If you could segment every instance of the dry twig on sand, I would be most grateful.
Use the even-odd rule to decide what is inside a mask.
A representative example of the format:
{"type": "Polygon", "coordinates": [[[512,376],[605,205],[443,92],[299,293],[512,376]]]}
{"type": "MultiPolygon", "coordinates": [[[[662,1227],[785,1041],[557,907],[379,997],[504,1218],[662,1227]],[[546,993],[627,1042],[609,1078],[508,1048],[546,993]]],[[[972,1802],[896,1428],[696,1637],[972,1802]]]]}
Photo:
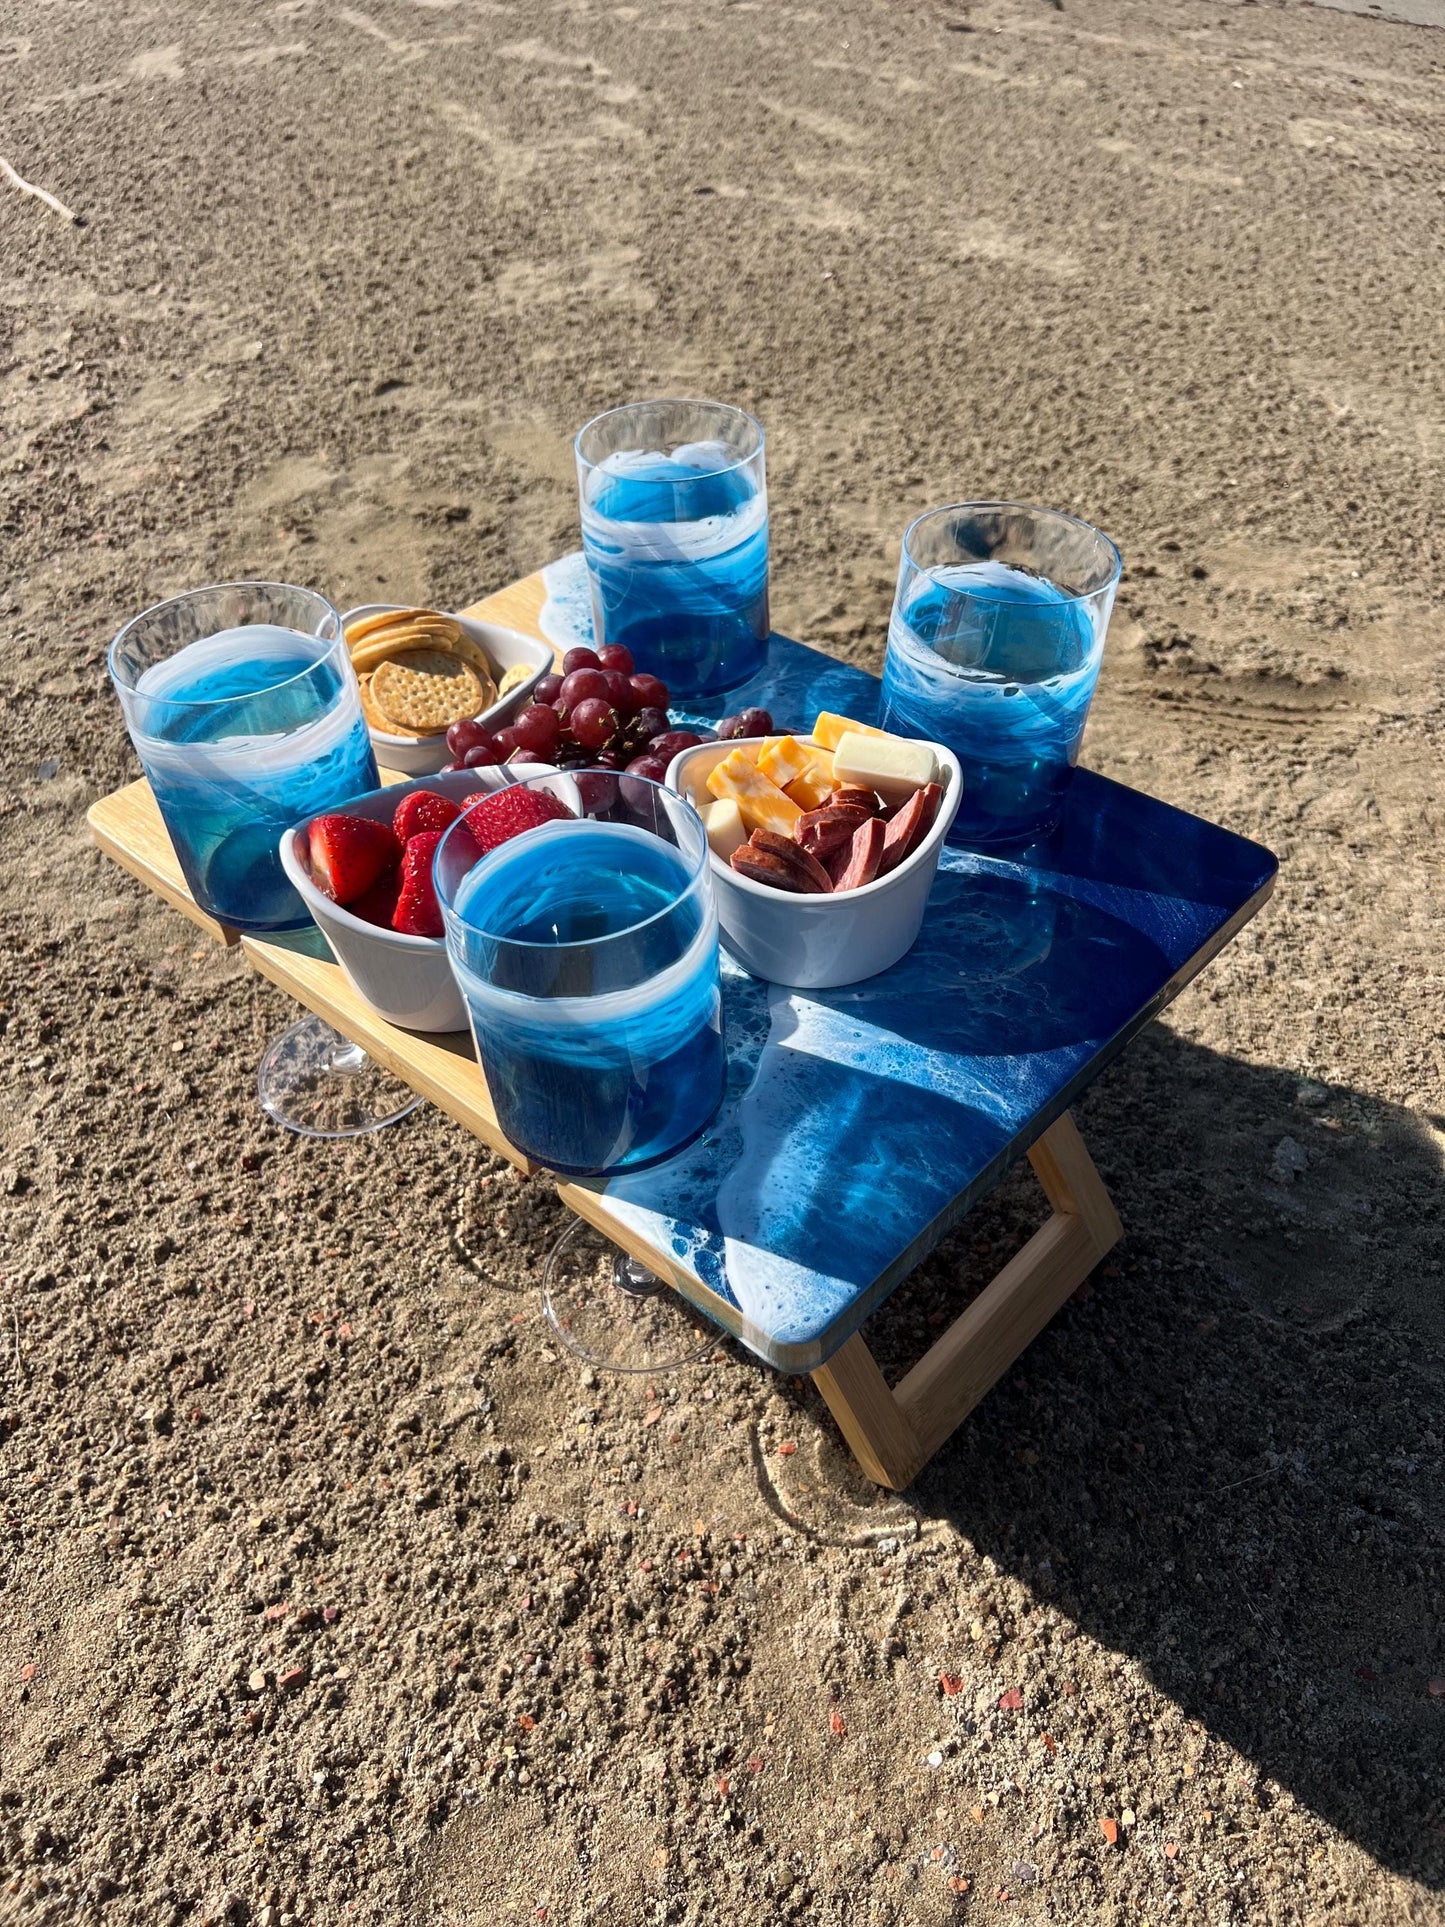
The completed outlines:
{"type": "Polygon", "coordinates": [[[13,185],[22,192],[39,199],[69,223],[74,224],[78,222],[78,216],[55,196],[46,190],[23,179],[8,160],[0,156],[0,169],[13,185]]]}

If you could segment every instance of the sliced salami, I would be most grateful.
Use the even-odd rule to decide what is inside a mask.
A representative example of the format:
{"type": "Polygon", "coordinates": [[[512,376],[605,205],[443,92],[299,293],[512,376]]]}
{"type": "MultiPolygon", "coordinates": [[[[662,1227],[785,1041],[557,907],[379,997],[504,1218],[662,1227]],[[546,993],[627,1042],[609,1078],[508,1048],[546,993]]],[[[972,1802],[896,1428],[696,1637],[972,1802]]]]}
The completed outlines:
{"type": "Polygon", "coordinates": [[[887,822],[882,854],[878,869],[878,875],[888,874],[914,852],[932,827],[944,791],[937,783],[923,786],[887,822]]]}
{"type": "Polygon", "coordinates": [[[850,849],[833,876],[834,893],[861,887],[876,878],[888,827],[877,817],[867,819],[854,832],[850,849]]]}
{"type": "Polygon", "coordinates": [[[828,805],[818,810],[804,813],[794,826],[794,838],[801,846],[825,863],[833,853],[849,844],[856,829],[868,819],[866,811],[851,806],[844,808],[828,805]]]}
{"type": "Polygon", "coordinates": [[[804,881],[805,888],[814,893],[827,893],[832,891],[831,878],[818,859],[795,841],[778,833],[764,829],[755,829],[750,838],[751,846],[758,851],[775,857],[797,870],[804,881]]]}
{"type": "Polygon", "coordinates": [[[811,885],[804,880],[801,872],[778,858],[755,848],[750,844],[744,844],[734,851],[730,859],[730,866],[739,874],[753,881],[796,894],[816,893],[811,885]]]}
{"type": "Polygon", "coordinates": [[[880,798],[873,791],[857,786],[844,786],[835,790],[829,800],[829,807],[849,807],[862,809],[867,816],[883,814],[880,798]]]}

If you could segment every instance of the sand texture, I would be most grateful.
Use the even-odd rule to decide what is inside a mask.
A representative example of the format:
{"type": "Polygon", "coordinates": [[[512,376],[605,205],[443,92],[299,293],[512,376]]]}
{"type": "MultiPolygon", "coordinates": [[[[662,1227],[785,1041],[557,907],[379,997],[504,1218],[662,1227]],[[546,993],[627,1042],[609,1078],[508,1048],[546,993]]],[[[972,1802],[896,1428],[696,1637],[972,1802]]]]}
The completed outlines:
{"type": "MultiPolygon", "coordinates": [[[[1445,37],[1322,8],[1198,0],[13,0],[0,7],[0,152],[82,217],[77,225],[0,182],[0,1920],[133,1927],[714,1927],[1043,1927],[1385,1927],[1445,1921],[1444,604],[1445,37]],[[297,1142],[257,1110],[255,1061],[292,1008],[90,848],[85,807],[137,771],[103,668],[118,623],[174,589],[251,575],[316,584],[337,599],[458,607],[577,543],[571,432],[601,406],[659,391],[737,399],[767,422],[777,627],[877,669],[904,523],[923,507],[973,494],[1051,501],[1107,527],[1127,559],[1085,762],[1272,846],[1283,873],[1265,914],[1089,1094],[1079,1115],[1128,1236],[907,1495],[881,1496],[852,1471],[817,1395],[730,1349],[676,1379],[587,1378],[547,1340],[535,1289],[564,1212],[430,1110],[360,1143],[297,1142]]],[[[930,1259],[874,1328],[887,1367],[912,1359],[1039,1216],[1021,1176],[930,1259]]]]}

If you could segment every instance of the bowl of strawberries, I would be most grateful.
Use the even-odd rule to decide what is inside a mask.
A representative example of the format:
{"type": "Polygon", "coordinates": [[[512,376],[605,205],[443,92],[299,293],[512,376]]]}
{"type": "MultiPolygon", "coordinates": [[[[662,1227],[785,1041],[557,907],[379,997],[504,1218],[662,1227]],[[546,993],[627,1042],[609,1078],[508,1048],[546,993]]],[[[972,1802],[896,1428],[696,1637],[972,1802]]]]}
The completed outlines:
{"type": "Polygon", "coordinates": [[[292,827],[280,840],[282,865],[355,990],[386,1020],[419,1032],[447,1032],[467,1029],[466,1013],[448,961],[432,873],[435,850],[448,826],[481,802],[471,821],[483,849],[529,827],[516,813],[527,806],[514,774],[501,766],[443,772],[372,791],[292,827]]]}
{"type": "Polygon", "coordinates": [[[962,775],[957,759],[945,746],[900,738],[843,716],[822,712],[807,735],[776,734],[702,743],[673,757],[666,782],[695,805],[706,827],[723,943],[752,974],[789,987],[822,990],[861,981],[896,964],[916,940],[947,832],[959,805],[962,775]]]}

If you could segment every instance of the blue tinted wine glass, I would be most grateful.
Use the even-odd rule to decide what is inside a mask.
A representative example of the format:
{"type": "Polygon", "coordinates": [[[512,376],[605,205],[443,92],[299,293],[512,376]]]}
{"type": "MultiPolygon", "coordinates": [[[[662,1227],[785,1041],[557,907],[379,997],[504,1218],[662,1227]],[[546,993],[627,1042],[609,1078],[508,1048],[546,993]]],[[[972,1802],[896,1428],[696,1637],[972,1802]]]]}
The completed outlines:
{"type": "MultiPolygon", "coordinates": [[[[485,801],[449,828],[436,853],[435,874],[448,946],[499,1125],[512,1146],[565,1179],[594,1179],[645,1168],[677,1153],[707,1128],[721,1101],[725,1077],[717,924],[704,828],[687,800],[648,779],[598,771],[538,774],[513,787],[553,814],[484,853],[472,831],[490,809],[485,801]]],[[[717,1328],[580,1221],[559,1242],[548,1261],[543,1297],[547,1315],[562,1342],[593,1365],[654,1372],[699,1355],[720,1341],[717,1328]]]]}
{"type": "Polygon", "coordinates": [[[596,644],[625,644],[639,671],[658,676],[677,697],[714,694],[744,682],[761,667],[769,631],[768,582],[768,518],[763,427],[753,416],[728,404],[671,398],[616,407],[586,424],[576,437],[582,540],[591,583],[596,644]]]}
{"type": "MultiPolygon", "coordinates": [[[[309,927],[310,916],[280,867],[279,843],[288,826],[377,786],[378,774],[339,615],[326,598],[308,589],[263,582],[239,582],[190,591],[155,606],[124,625],[109,648],[109,669],[131,737],[194,901],[215,922],[244,933],[269,938],[309,927]]],[[[322,1020],[309,1016],[289,1028],[264,1054],[257,1079],[261,1105],[275,1121],[303,1135],[356,1136],[402,1117],[422,1101],[322,1020]]]]}
{"type": "Polygon", "coordinates": [[[961,800],[948,840],[983,850],[1031,841],[1050,832],[1062,813],[1099,673],[1105,637],[1122,564],[1110,538],[1073,516],[1016,503],[974,502],[929,511],[907,528],[885,660],[879,722],[896,733],[944,742],[958,755],[963,769],[961,800]]]}

